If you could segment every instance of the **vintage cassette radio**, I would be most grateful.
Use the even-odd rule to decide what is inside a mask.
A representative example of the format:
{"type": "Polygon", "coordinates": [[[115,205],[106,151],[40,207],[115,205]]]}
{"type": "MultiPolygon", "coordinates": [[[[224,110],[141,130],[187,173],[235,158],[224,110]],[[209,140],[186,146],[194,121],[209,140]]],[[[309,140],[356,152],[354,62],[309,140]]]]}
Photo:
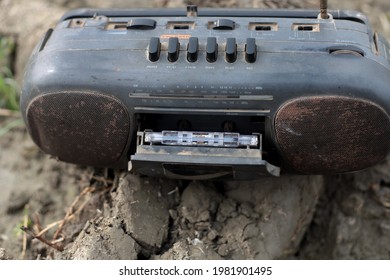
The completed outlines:
{"type": "Polygon", "coordinates": [[[75,10],[65,14],[54,29],[49,29],[33,52],[25,73],[21,104],[24,119],[32,139],[45,152],[65,162],[100,167],[128,169],[144,175],[188,179],[252,179],[263,175],[300,174],[331,174],[357,171],[379,163],[389,154],[390,140],[390,45],[382,36],[372,31],[366,17],[358,12],[326,9],[326,1],[321,1],[321,10],[198,9],[195,5],[180,9],[75,10]]]}

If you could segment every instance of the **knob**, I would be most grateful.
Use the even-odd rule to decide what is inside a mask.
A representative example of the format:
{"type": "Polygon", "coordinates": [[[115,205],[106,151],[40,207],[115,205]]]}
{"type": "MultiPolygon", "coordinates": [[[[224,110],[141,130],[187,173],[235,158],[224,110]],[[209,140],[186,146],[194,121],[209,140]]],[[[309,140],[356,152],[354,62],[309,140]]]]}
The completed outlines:
{"type": "Polygon", "coordinates": [[[179,56],[179,45],[180,47],[179,41],[177,37],[171,37],[173,38],[169,38],[168,47],[168,61],[173,62],[177,61],[177,60],[179,56]]]}
{"type": "Polygon", "coordinates": [[[160,39],[157,37],[153,37],[150,39],[149,48],[149,60],[153,62],[157,61],[158,60],[160,56],[160,52],[161,48],[160,39]]]}
{"type": "Polygon", "coordinates": [[[257,50],[255,38],[247,38],[245,48],[245,60],[249,63],[253,63],[256,61],[257,55],[257,50]]]}
{"type": "Polygon", "coordinates": [[[218,45],[216,39],[216,37],[209,37],[207,38],[206,55],[206,60],[211,63],[215,62],[217,60],[218,50],[218,45]]]}
{"type": "Polygon", "coordinates": [[[236,39],[234,38],[227,38],[226,47],[225,52],[226,50],[226,61],[230,63],[232,63],[236,61],[237,57],[237,50],[236,39]]]}
{"type": "Polygon", "coordinates": [[[193,62],[197,61],[198,55],[198,38],[196,37],[191,37],[187,46],[187,59],[189,62],[193,62]]]}

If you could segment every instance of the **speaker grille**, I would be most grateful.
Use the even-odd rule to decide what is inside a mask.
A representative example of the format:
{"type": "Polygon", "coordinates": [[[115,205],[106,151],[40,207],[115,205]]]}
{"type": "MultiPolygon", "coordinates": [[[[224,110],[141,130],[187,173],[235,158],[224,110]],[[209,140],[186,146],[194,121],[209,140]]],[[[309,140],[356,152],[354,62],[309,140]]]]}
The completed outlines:
{"type": "Polygon", "coordinates": [[[379,162],[384,159],[389,151],[390,143],[390,124],[389,117],[383,109],[368,101],[352,98],[333,96],[323,96],[319,97],[309,97],[295,99],[283,105],[277,113],[275,120],[275,127],[276,139],[284,156],[295,169],[306,174],[327,174],[347,172],[363,169],[379,162]]]}
{"type": "Polygon", "coordinates": [[[114,165],[121,156],[124,151],[129,137],[130,127],[130,118],[127,109],[115,98],[97,93],[89,92],[61,92],[59,93],[52,93],[39,96],[32,100],[27,108],[27,122],[32,138],[43,151],[56,157],[64,161],[83,165],[102,166],[109,166],[114,165]]]}

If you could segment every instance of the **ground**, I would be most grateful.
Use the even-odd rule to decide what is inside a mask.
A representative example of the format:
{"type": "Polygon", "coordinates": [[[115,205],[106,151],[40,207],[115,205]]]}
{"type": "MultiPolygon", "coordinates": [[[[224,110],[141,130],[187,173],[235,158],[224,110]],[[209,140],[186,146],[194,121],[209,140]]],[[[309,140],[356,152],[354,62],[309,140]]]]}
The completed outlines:
{"type": "MultiPolygon", "coordinates": [[[[117,171],[101,170],[58,162],[44,154],[33,144],[20,121],[20,115],[0,112],[0,259],[246,259],[390,259],[390,161],[358,173],[334,176],[296,176],[277,178],[267,178],[250,182],[193,182],[141,177],[117,171]],[[14,124],[15,128],[5,133],[4,128],[14,124]],[[25,232],[20,229],[24,225],[25,232]]],[[[21,83],[23,70],[32,48],[45,30],[53,25],[67,9],[85,6],[114,7],[182,7],[186,1],[178,0],[152,1],[71,1],[67,0],[45,1],[0,0],[0,34],[17,36],[17,53],[14,68],[17,80],[21,83]]],[[[377,29],[390,38],[390,3],[386,0],[353,0],[340,2],[330,1],[330,8],[345,8],[361,10],[366,13],[377,29]]],[[[199,6],[235,7],[317,7],[317,1],[267,1],[245,0],[214,1],[198,0],[199,6]]]]}

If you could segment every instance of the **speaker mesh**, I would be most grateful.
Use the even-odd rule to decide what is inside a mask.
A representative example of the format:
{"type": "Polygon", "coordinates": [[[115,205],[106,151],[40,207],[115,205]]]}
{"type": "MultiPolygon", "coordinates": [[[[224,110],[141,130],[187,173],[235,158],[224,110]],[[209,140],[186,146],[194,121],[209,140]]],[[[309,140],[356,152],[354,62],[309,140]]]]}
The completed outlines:
{"type": "Polygon", "coordinates": [[[308,174],[326,174],[339,173],[358,170],[371,166],[383,160],[389,151],[390,143],[390,124],[389,117],[383,109],[372,103],[364,100],[337,96],[323,96],[319,97],[310,97],[294,99],[281,107],[277,113],[275,120],[275,128],[276,138],[283,155],[296,170],[308,174]]]}
{"type": "Polygon", "coordinates": [[[52,93],[39,96],[32,100],[27,109],[27,122],[32,138],[43,151],[56,157],[63,161],[75,163],[83,165],[102,166],[111,166],[119,159],[124,151],[128,140],[130,128],[130,118],[127,110],[119,101],[114,98],[100,94],[91,92],[62,92],[58,93],[52,93]]]}

